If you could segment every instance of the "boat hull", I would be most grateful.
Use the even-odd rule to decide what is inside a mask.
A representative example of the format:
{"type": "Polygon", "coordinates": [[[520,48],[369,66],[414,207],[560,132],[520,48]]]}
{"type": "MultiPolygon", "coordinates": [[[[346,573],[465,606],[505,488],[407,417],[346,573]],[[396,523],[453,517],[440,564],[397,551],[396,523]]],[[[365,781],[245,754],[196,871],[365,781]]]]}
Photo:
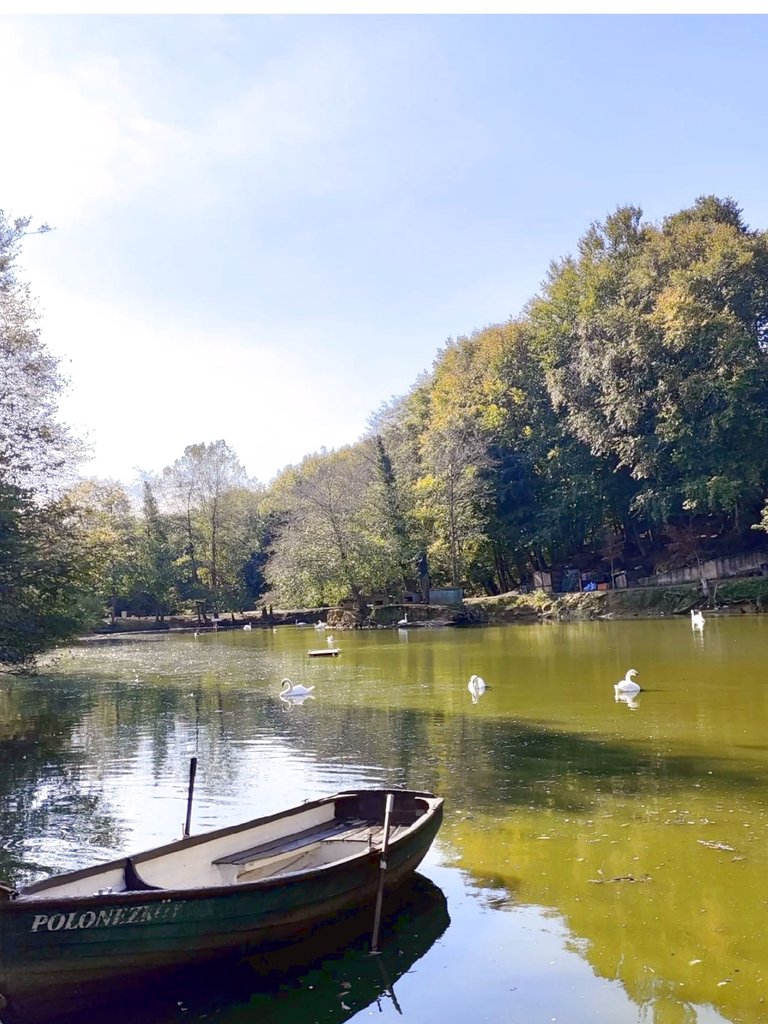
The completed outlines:
{"type": "Polygon", "coordinates": [[[153,976],[152,984],[115,985],[98,1000],[78,999],[74,992],[63,1002],[59,993],[43,992],[33,1002],[26,1000],[23,1014],[2,1013],[3,1024],[93,1024],[95,1019],[113,1024],[179,1024],[179,1006],[184,1006],[183,1017],[196,1021],[225,1019],[229,1022],[273,1024],[287,1020],[321,1020],[326,1024],[342,1024],[377,999],[395,998],[393,984],[432,946],[450,924],[445,896],[433,882],[417,873],[384,899],[379,957],[367,956],[371,930],[371,907],[364,905],[338,921],[321,926],[310,938],[295,941],[270,952],[234,961],[225,960],[153,976]],[[292,1010],[286,1013],[286,1000],[290,1000],[292,1010]],[[345,991],[344,1000],[339,999],[339,991],[345,991]]]}
{"type": "MultiPolygon", "coordinates": [[[[252,956],[313,935],[314,930],[375,899],[381,879],[380,854],[375,849],[339,862],[251,882],[196,889],[159,889],[69,897],[7,899],[0,902],[0,995],[11,1009],[22,1010],[25,1001],[35,1002],[43,993],[97,993],[119,984],[138,984],[163,972],[222,959],[252,956]]],[[[442,801],[435,801],[435,807],[417,826],[391,842],[386,859],[385,888],[391,892],[413,874],[436,836],[442,817],[442,801]]]]}

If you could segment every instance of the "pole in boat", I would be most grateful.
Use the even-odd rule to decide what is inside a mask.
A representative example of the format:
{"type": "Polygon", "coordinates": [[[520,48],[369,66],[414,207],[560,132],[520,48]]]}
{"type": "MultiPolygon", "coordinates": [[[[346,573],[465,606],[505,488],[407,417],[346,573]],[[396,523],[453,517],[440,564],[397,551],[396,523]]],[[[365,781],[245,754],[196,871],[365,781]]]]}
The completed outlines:
{"type": "Polygon", "coordinates": [[[194,786],[197,764],[197,757],[193,756],[190,760],[188,796],[187,805],[186,819],[183,836],[184,838],[189,837],[190,833],[191,816],[194,786]]]}
{"type": "Polygon", "coordinates": [[[372,953],[378,952],[378,943],[385,879],[387,865],[386,860],[388,848],[390,821],[394,798],[394,794],[390,792],[386,798],[384,822],[384,832],[379,864],[380,870],[379,883],[376,902],[371,948],[372,953]]]}

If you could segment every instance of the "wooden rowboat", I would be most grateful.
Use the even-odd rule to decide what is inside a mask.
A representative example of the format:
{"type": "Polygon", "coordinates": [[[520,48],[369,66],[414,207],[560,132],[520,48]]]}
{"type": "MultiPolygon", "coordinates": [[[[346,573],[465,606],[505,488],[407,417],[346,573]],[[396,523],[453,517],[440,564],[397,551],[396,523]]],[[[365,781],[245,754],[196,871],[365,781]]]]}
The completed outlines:
{"type": "Polygon", "coordinates": [[[287,1021],[345,1024],[371,1004],[381,1012],[389,1004],[399,1013],[397,982],[433,946],[450,924],[446,897],[433,882],[417,872],[385,898],[379,954],[370,956],[371,912],[367,905],[336,921],[319,928],[306,938],[281,947],[267,955],[195,966],[129,989],[121,984],[101,999],[63,1004],[57,997],[38,1000],[32,1008],[27,1002],[23,1016],[2,1015],[2,1024],[182,1024],[186,1021],[197,1024],[283,1024],[287,1021]]]}
{"type": "Polygon", "coordinates": [[[0,1003],[22,1019],[25,1002],[51,996],[105,991],[187,966],[266,953],[305,936],[350,910],[381,898],[383,888],[390,892],[414,874],[441,825],[443,800],[428,793],[402,790],[354,790],[311,801],[282,812],[196,836],[98,866],[58,875],[16,891],[4,887],[0,896],[0,1003]],[[385,814],[389,793],[392,797],[388,819],[385,814]]]}

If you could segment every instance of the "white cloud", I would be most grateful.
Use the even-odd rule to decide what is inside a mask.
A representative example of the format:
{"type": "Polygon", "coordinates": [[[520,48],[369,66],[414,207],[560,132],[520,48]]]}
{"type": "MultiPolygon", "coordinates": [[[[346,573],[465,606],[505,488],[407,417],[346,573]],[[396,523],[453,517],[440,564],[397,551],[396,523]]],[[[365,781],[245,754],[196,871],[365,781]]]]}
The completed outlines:
{"type": "Polygon", "coordinates": [[[281,467],[322,446],[332,447],[353,441],[363,428],[366,409],[354,420],[354,402],[344,399],[351,414],[340,418],[336,402],[327,402],[337,389],[334,368],[300,357],[299,339],[286,328],[254,327],[252,332],[203,333],[190,324],[149,321],[129,309],[82,301],[47,282],[43,333],[52,351],[62,357],[61,368],[72,384],[60,405],[62,417],[91,442],[94,458],[84,469],[86,474],[132,479],[135,468],[157,471],[181,455],[188,444],[224,438],[239,455],[250,475],[266,481],[281,467]]]}
{"type": "Polygon", "coordinates": [[[87,208],[110,200],[150,178],[159,154],[181,149],[178,131],[145,117],[131,98],[131,89],[115,59],[81,54],[65,67],[53,60],[47,48],[45,31],[34,32],[34,22],[4,20],[0,25],[0,92],[14,101],[4,103],[1,122],[6,149],[0,168],[0,196],[15,213],[44,210],[46,218],[62,226],[77,221],[87,208]]]}
{"type": "MultiPolygon", "coordinates": [[[[281,55],[242,69],[224,84],[211,77],[209,88],[199,88],[193,59],[177,68],[151,55],[148,34],[147,49],[98,46],[77,34],[78,18],[55,22],[42,19],[6,18],[0,21],[0,90],[14,102],[4,104],[1,122],[8,154],[0,166],[0,197],[11,213],[45,210],[45,218],[63,227],[97,214],[108,204],[120,206],[146,190],[147,202],[160,195],[179,208],[208,209],[232,198],[232,180],[250,183],[249,202],[267,205],[274,191],[315,193],[324,189],[323,167],[310,167],[309,152],[343,136],[359,101],[364,74],[349,46],[331,39],[293,45],[281,55]],[[56,27],[65,24],[71,48],[57,38],[56,27]],[[198,88],[194,97],[186,96],[185,86],[198,88]]],[[[227,60],[226,45],[216,59],[227,60]]]]}
{"type": "MultiPolygon", "coordinates": [[[[237,451],[250,473],[263,479],[312,450],[352,442],[381,398],[408,387],[387,382],[402,370],[395,355],[399,339],[381,323],[377,253],[365,251],[378,225],[391,226],[380,195],[413,169],[388,151],[388,138],[377,129],[376,116],[396,91],[386,130],[394,131],[409,82],[388,78],[394,59],[413,64],[413,39],[382,33],[362,52],[344,32],[276,33],[274,51],[252,32],[245,43],[226,37],[232,22],[211,42],[198,24],[174,23],[155,39],[151,19],[131,21],[126,43],[110,23],[98,33],[88,21],[19,18],[0,21],[0,90],[14,98],[2,112],[7,158],[0,163],[0,206],[13,215],[28,214],[55,224],[57,234],[25,245],[23,271],[41,301],[43,337],[73,382],[60,410],[79,433],[89,432],[96,456],[88,470],[104,476],[131,477],[133,468],[160,469],[193,442],[223,438],[237,451]],[[342,217],[325,196],[334,190],[341,197],[342,217]]],[[[409,217],[403,214],[400,233],[412,245],[409,217]]]]}
{"type": "MultiPolygon", "coordinates": [[[[180,455],[187,444],[224,437],[239,454],[250,473],[263,478],[321,445],[333,446],[355,439],[367,413],[342,415],[331,396],[337,383],[320,359],[307,358],[306,328],[265,312],[260,322],[238,327],[224,311],[210,320],[230,325],[213,331],[188,322],[190,308],[169,309],[158,281],[143,287],[141,301],[120,278],[120,261],[133,260],[134,287],[140,280],[141,250],[130,253],[118,233],[112,240],[104,228],[126,202],[145,204],[135,208],[151,225],[158,195],[181,211],[192,210],[202,226],[223,199],[230,200],[228,174],[250,174],[272,188],[297,187],[303,177],[315,189],[301,151],[344,127],[346,106],[340,84],[354,73],[338,52],[332,60],[305,51],[246,72],[246,87],[234,97],[210,95],[200,109],[181,103],[184,125],[172,121],[174,95],[184,75],[170,86],[171,70],[145,54],[131,64],[95,48],[53,46],[55,29],[30,19],[0,21],[0,90],[15,101],[3,106],[3,135],[14,142],[0,166],[0,206],[13,215],[31,213],[58,228],[53,244],[26,246],[23,264],[41,301],[43,336],[72,383],[61,404],[61,416],[90,439],[95,456],[85,471],[129,479],[135,466],[157,470],[180,455]],[[78,255],[98,271],[96,279],[77,272],[78,255]],[[98,216],[100,231],[95,244],[88,227],[98,216]],[[99,285],[120,300],[99,301],[99,285]],[[61,275],[60,260],[68,261],[67,274],[61,275]]],[[[178,260],[195,259],[194,253],[178,252],[178,260]]]]}

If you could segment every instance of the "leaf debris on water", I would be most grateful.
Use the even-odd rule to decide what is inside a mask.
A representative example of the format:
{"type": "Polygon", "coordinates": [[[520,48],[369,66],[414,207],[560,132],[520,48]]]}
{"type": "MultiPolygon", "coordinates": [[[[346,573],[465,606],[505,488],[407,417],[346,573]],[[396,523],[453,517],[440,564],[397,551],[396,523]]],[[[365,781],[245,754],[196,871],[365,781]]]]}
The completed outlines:
{"type": "Polygon", "coordinates": [[[646,874],[639,876],[629,874],[622,876],[618,876],[606,879],[599,878],[593,879],[589,879],[589,882],[593,884],[613,883],[626,881],[629,882],[642,882],[651,881],[652,879],[650,875],[646,874]]]}

